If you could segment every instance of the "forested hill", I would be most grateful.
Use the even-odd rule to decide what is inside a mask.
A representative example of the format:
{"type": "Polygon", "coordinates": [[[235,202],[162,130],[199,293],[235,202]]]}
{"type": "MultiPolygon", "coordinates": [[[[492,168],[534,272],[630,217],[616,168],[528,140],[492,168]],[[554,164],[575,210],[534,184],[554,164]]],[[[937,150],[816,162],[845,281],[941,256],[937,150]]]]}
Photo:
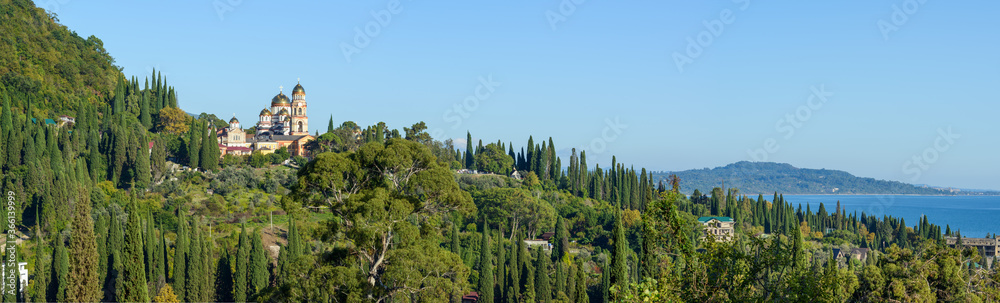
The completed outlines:
{"type": "Polygon", "coordinates": [[[95,105],[106,100],[111,95],[122,73],[114,63],[114,59],[106,52],[100,39],[93,36],[83,38],[59,23],[57,16],[37,7],[29,0],[0,0],[0,76],[0,86],[5,87],[13,107],[23,112],[30,99],[33,117],[51,118],[61,114],[74,115],[83,100],[95,105]]]}
{"type": "Polygon", "coordinates": [[[708,192],[715,187],[721,187],[724,181],[727,188],[738,188],[742,194],[768,194],[776,192],[787,194],[922,194],[929,195],[950,194],[949,192],[933,188],[921,187],[896,181],[879,180],[871,178],[858,177],[846,172],[837,170],[797,168],[789,164],[768,162],[752,162],[743,161],[720,167],[688,170],[677,172],[654,172],[653,177],[656,182],[663,180],[666,184],[670,174],[676,174],[681,179],[680,186],[685,193],[697,189],[703,192],[708,192]]]}

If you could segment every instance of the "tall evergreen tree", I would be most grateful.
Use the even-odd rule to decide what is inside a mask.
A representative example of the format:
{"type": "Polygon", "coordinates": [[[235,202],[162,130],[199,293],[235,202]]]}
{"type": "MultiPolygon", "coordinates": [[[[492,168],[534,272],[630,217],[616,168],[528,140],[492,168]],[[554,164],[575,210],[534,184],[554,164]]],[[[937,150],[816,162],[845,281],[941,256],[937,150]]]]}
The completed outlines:
{"type": "Polygon", "coordinates": [[[549,272],[548,272],[550,256],[546,255],[543,249],[537,248],[537,254],[535,272],[536,276],[535,279],[536,287],[535,285],[536,301],[546,303],[552,299],[553,292],[552,294],[551,285],[549,279],[549,272]]]}
{"type": "Polygon", "coordinates": [[[200,222],[196,216],[191,221],[191,225],[188,231],[188,238],[189,242],[188,247],[188,251],[185,264],[186,265],[185,280],[185,301],[190,302],[202,302],[208,298],[202,298],[203,289],[201,287],[203,286],[202,281],[204,279],[203,264],[202,265],[203,258],[201,238],[201,233],[200,222]]]}
{"type": "MultiPolygon", "coordinates": [[[[200,163],[201,141],[204,136],[201,129],[201,123],[196,120],[193,120],[190,126],[186,142],[187,146],[187,156],[189,161],[188,164],[191,168],[198,168],[200,163]]],[[[175,284],[174,290],[180,298],[179,290],[175,284]]]]}
{"type": "Polygon", "coordinates": [[[124,232],[120,217],[119,210],[115,208],[116,204],[109,208],[109,228],[107,240],[108,263],[107,261],[108,273],[104,282],[104,301],[119,301],[117,292],[120,288],[121,278],[123,269],[124,250],[125,245],[124,240],[124,232]]]}
{"type": "Polygon", "coordinates": [[[618,285],[618,289],[625,287],[629,282],[627,259],[628,244],[622,220],[622,212],[619,208],[616,212],[614,227],[612,235],[614,241],[613,246],[613,256],[610,271],[611,271],[610,280],[611,285],[618,285]]]}
{"type": "Polygon", "coordinates": [[[590,301],[589,296],[587,290],[587,278],[585,273],[582,267],[577,271],[575,298],[574,302],[579,303],[589,303],[590,301]]]}
{"type": "Polygon", "coordinates": [[[146,281],[146,272],[144,264],[144,242],[142,238],[142,225],[138,208],[135,201],[134,201],[129,204],[128,222],[124,238],[125,242],[123,260],[122,284],[119,290],[118,301],[123,302],[149,302],[150,298],[148,294],[148,290],[146,281]]]}
{"type": "Polygon", "coordinates": [[[484,219],[481,243],[482,247],[480,251],[480,260],[479,264],[480,272],[479,286],[480,300],[484,302],[494,302],[494,282],[495,273],[493,269],[491,243],[489,227],[484,216],[484,219]]]}
{"type": "Polygon", "coordinates": [[[185,298],[187,265],[186,263],[189,246],[187,223],[186,217],[184,215],[185,209],[178,209],[178,215],[176,235],[173,263],[173,271],[172,276],[173,280],[172,287],[178,298],[185,298]]]}
{"type": "Polygon", "coordinates": [[[475,162],[475,157],[473,153],[473,147],[471,133],[467,131],[467,144],[465,154],[465,168],[472,170],[478,170],[475,162]]]}
{"type": "Polygon", "coordinates": [[[235,284],[233,294],[233,296],[236,302],[247,302],[250,287],[248,277],[250,263],[251,245],[250,240],[245,227],[245,223],[241,223],[241,232],[239,238],[236,259],[232,261],[236,263],[236,271],[233,279],[235,284]]]}
{"type": "Polygon", "coordinates": [[[460,241],[458,225],[457,223],[453,223],[452,225],[451,250],[451,251],[457,255],[461,256],[461,251],[460,253],[461,248],[460,241]]]}
{"type": "Polygon", "coordinates": [[[47,280],[47,275],[38,273],[47,273],[47,268],[46,263],[42,256],[45,251],[45,242],[44,237],[41,236],[41,230],[37,212],[36,211],[35,220],[36,224],[35,229],[35,253],[34,272],[36,273],[32,282],[32,291],[34,295],[31,301],[38,302],[48,302],[56,299],[47,299],[47,289],[49,284],[50,276],[47,280]]]}
{"type": "Polygon", "coordinates": [[[553,254],[554,254],[554,258],[557,262],[567,255],[569,251],[569,239],[568,241],[569,234],[564,220],[562,216],[558,216],[556,226],[556,231],[554,236],[555,240],[553,254]]]}
{"type": "Polygon", "coordinates": [[[207,121],[206,123],[206,131],[204,132],[204,136],[202,140],[202,146],[200,158],[200,166],[203,170],[210,171],[218,170],[218,163],[220,151],[218,147],[218,142],[215,133],[215,129],[207,129],[207,121]]]}
{"type": "Polygon", "coordinates": [[[68,285],[66,300],[70,302],[92,302],[100,299],[100,282],[98,278],[98,254],[95,239],[93,220],[91,214],[91,204],[89,190],[81,190],[74,204],[74,212],[72,224],[73,235],[70,240],[70,248],[73,252],[69,258],[70,268],[67,279],[68,285]]]}
{"type": "Polygon", "coordinates": [[[252,298],[263,290],[268,285],[270,278],[270,273],[268,269],[269,260],[261,239],[261,233],[258,228],[251,236],[250,266],[248,271],[250,286],[248,298],[252,298]]]}
{"type": "Polygon", "coordinates": [[[69,255],[63,240],[58,236],[56,236],[56,246],[53,252],[53,272],[51,290],[49,296],[50,298],[54,298],[56,302],[67,302],[66,299],[67,289],[69,285],[68,277],[69,269],[69,255]]]}
{"type": "Polygon", "coordinates": [[[496,259],[495,278],[494,280],[496,285],[494,298],[502,299],[503,292],[506,290],[506,269],[507,259],[503,236],[498,231],[497,236],[496,249],[497,261],[496,259]]]}
{"type": "Polygon", "coordinates": [[[233,274],[231,262],[231,257],[229,252],[225,250],[222,254],[218,262],[216,274],[216,282],[215,286],[216,296],[215,301],[220,302],[231,302],[235,301],[233,294],[234,289],[233,286],[233,274]]]}
{"type": "Polygon", "coordinates": [[[328,127],[327,132],[333,132],[335,129],[333,117],[332,113],[331,115],[328,123],[328,127]]]}

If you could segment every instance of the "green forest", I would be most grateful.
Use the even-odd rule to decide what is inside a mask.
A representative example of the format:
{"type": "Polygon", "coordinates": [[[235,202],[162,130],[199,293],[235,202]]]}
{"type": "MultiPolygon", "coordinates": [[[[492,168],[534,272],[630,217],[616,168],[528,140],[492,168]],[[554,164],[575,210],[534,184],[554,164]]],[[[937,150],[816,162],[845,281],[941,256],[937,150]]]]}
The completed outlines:
{"type": "Polygon", "coordinates": [[[28,0],[0,0],[0,160],[2,187],[8,198],[8,216],[14,221],[3,257],[7,266],[26,261],[29,279],[22,292],[4,289],[2,302],[460,302],[474,293],[477,302],[991,302],[1000,301],[1000,275],[976,248],[946,245],[945,236],[961,236],[925,217],[913,225],[892,216],[846,212],[837,205],[821,205],[815,210],[786,201],[781,192],[749,197],[743,187],[686,187],[682,176],[662,177],[613,158],[610,166],[588,165],[586,151],[573,149],[569,159],[558,158],[555,140],[527,136],[526,143],[473,141],[471,131],[465,147],[430,137],[423,121],[398,130],[381,123],[369,126],[330,120],[326,131],[308,145],[312,157],[291,157],[287,151],[221,157],[215,130],[226,124],[210,113],[190,116],[181,109],[184,103],[160,73],[126,77],[96,37],[81,38],[28,0]],[[708,235],[698,217],[732,217],[735,233],[729,242],[708,235]],[[833,252],[867,251],[864,256],[840,256],[833,252]]]}

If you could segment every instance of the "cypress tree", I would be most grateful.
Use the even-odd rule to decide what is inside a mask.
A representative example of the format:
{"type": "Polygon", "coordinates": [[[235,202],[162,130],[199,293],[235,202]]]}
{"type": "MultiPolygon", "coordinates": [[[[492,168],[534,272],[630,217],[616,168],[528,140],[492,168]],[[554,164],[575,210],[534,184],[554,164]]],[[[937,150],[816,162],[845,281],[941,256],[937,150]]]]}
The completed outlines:
{"type": "Polygon", "coordinates": [[[108,273],[104,282],[104,301],[119,301],[117,292],[120,288],[121,283],[120,279],[123,269],[123,258],[126,258],[123,254],[124,246],[124,232],[118,211],[113,204],[109,211],[109,230],[107,240],[108,263],[107,261],[108,273]]]}
{"type": "Polygon", "coordinates": [[[192,220],[189,232],[189,238],[188,251],[185,264],[185,286],[184,297],[186,302],[202,302],[206,299],[201,297],[202,293],[202,280],[204,277],[202,260],[203,260],[200,226],[199,221],[197,217],[192,220]]]}
{"type": "Polygon", "coordinates": [[[562,260],[556,260],[555,267],[556,271],[555,278],[555,288],[553,291],[554,294],[559,294],[560,292],[564,294],[568,293],[566,286],[566,280],[567,280],[565,264],[567,262],[562,262],[562,260]]]}
{"type": "Polygon", "coordinates": [[[511,243],[508,259],[508,274],[507,278],[508,291],[506,295],[508,303],[512,300],[516,301],[518,295],[520,290],[520,276],[519,272],[520,266],[520,259],[518,255],[519,246],[516,242],[524,242],[519,238],[519,233],[515,231],[513,234],[512,238],[516,241],[511,243]]]}
{"type": "Polygon", "coordinates": [[[572,301],[575,299],[576,293],[577,266],[573,265],[568,265],[568,271],[566,275],[565,291],[568,298],[572,301]]]}
{"type": "Polygon", "coordinates": [[[202,248],[202,271],[204,274],[201,280],[201,285],[202,293],[201,297],[203,301],[212,301],[216,296],[216,292],[215,288],[217,275],[216,276],[215,257],[215,244],[210,232],[209,234],[202,234],[201,238],[202,248]]]}
{"type": "Polygon", "coordinates": [[[554,248],[554,256],[556,261],[561,260],[564,256],[568,255],[569,248],[568,231],[564,220],[562,216],[558,216],[556,227],[555,239],[554,248]]]}
{"type": "Polygon", "coordinates": [[[136,134],[136,140],[132,140],[133,144],[132,151],[135,164],[134,169],[135,173],[132,175],[136,176],[135,182],[135,186],[140,189],[144,189],[151,185],[152,176],[151,175],[150,154],[148,151],[148,141],[143,134],[136,134]]]}
{"type": "Polygon", "coordinates": [[[184,215],[185,210],[178,209],[178,215],[175,248],[173,262],[173,280],[172,287],[178,298],[185,298],[186,285],[187,255],[189,248],[189,244],[187,226],[187,221],[184,215]]]}
{"type": "Polygon", "coordinates": [[[146,280],[146,272],[144,264],[144,242],[142,238],[142,224],[140,220],[140,214],[134,201],[129,204],[128,222],[124,239],[125,241],[123,264],[122,283],[121,288],[117,291],[119,292],[118,301],[125,302],[149,302],[149,298],[146,280]]]}
{"type": "Polygon", "coordinates": [[[507,262],[506,249],[504,246],[503,238],[498,231],[497,235],[496,250],[497,257],[495,275],[494,281],[497,286],[495,289],[496,294],[495,297],[501,300],[503,293],[506,289],[506,266],[507,262]]]}
{"type": "Polygon", "coordinates": [[[38,273],[46,273],[46,263],[42,256],[45,250],[45,241],[41,234],[40,224],[38,218],[38,214],[36,211],[35,220],[36,224],[35,229],[35,238],[36,242],[35,251],[35,262],[34,267],[35,277],[33,281],[32,287],[34,295],[31,299],[35,302],[48,302],[55,299],[47,300],[47,291],[49,280],[45,274],[36,274],[38,273]]]}
{"type": "Polygon", "coordinates": [[[613,247],[613,257],[611,261],[611,268],[610,283],[613,285],[617,285],[620,289],[628,283],[629,279],[627,263],[628,249],[628,245],[622,220],[622,214],[620,209],[616,211],[615,225],[612,236],[614,240],[613,247]]]}
{"type": "Polygon", "coordinates": [[[327,132],[333,132],[335,129],[333,117],[332,113],[331,115],[328,123],[328,127],[327,132]]]}
{"type": "Polygon", "coordinates": [[[589,296],[587,292],[587,282],[585,273],[583,268],[581,267],[577,272],[575,296],[575,303],[589,303],[590,301],[589,296]]]}
{"type": "Polygon", "coordinates": [[[144,128],[148,130],[152,128],[151,110],[149,102],[147,98],[147,94],[143,93],[141,97],[140,103],[140,114],[139,119],[144,128]]]}
{"type": "Polygon", "coordinates": [[[246,302],[248,297],[249,289],[248,276],[250,261],[250,257],[251,247],[250,240],[245,228],[245,222],[241,226],[241,231],[238,244],[237,258],[232,262],[236,262],[236,272],[234,276],[235,287],[234,287],[233,296],[236,302],[246,302]]]}
{"type": "MultiPolygon", "coordinates": [[[[144,217],[145,225],[145,233],[143,237],[145,245],[145,267],[147,276],[146,277],[148,283],[154,286],[157,279],[156,271],[158,262],[157,257],[159,239],[156,237],[155,232],[153,219],[151,213],[147,210],[144,217]]],[[[154,287],[149,287],[148,289],[150,294],[157,293],[158,289],[154,287]]]]}
{"type": "Polygon", "coordinates": [[[535,280],[536,284],[535,288],[536,296],[536,301],[546,303],[551,300],[553,294],[551,288],[548,271],[550,256],[546,255],[543,249],[540,246],[537,250],[537,256],[536,260],[537,264],[535,270],[536,276],[535,280]]]}
{"type": "Polygon", "coordinates": [[[473,154],[473,149],[471,133],[467,131],[467,145],[465,155],[465,165],[466,169],[472,170],[476,170],[475,158],[473,154]]]}
{"type": "Polygon", "coordinates": [[[457,255],[461,256],[461,251],[460,253],[461,248],[460,244],[459,231],[457,223],[453,223],[452,225],[451,250],[451,251],[457,255]]]}
{"type": "MultiPolygon", "coordinates": [[[[168,263],[168,255],[169,257],[168,247],[165,234],[166,234],[165,230],[161,227],[159,228],[160,232],[160,242],[158,246],[157,259],[158,261],[156,265],[158,274],[155,281],[157,286],[162,288],[165,283],[166,285],[168,273],[167,269],[169,268],[168,263]]],[[[159,293],[159,290],[156,292],[159,293]]]]}
{"type": "Polygon", "coordinates": [[[250,294],[248,294],[248,298],[252,298],[268,285],[270,277],[270,273],[268,269],[269,258],[267,257],[265,249],[262,243],[260,229],[256,229],[250,238],[252,246],[250,256],[251,265],[248,272],[250,285],[250,294]]]}
{"type": "Polygon", "coordinates": [[[218,169],[219,151],[217,138],[214,129],[207,129],[207,121],[206,124],[206,129],[209,130],[205,132],[202,142],[202,148],[200,158],[201,164],[201,168],[207,171],[213,171],[218,169]]]}
{"type": "Polygon", "coordinates": [[[602,270],[603,268],[602,277],[601,291],[602,297],[602,303],[607,303],[611,302],[610,297],[610,291],[609,291],[611,284],[611,267],[608,262],[607,258],[605,258],[603,263],[602,270]]]}
{"type": "Polygon", "coordinates": [[[98,278],[98,255],[92,219],[90,195],[87,190],[81,190],[77,196],[72,224],[73,234],[70,240],[70,248],[73,252],[69,259],[70,266],[67,279],[68,285],[66,300],[72,302],[92,302],[100,299],[100,282],[98,278]]]}
{"type": "Polygon", "coordinates": [[[492,251],[490,247],[490,233],[488,225],[484,215],[484,219],[480,255],[480,262],[479,266],[480,270],[479,277],[479,286],[480,300],[484,302],[494,302],[494,278],[495,274],[493,269],[492,258],[492,251]]]}
{"type": "Polygon", "coordinates": [[[215,285],[216,295],[215,301],[219,302],[231,302],[235,301],[233,294],[233,276],[230,253],[226,250],[219,259],[216,271],[216,281],[215,285]]]}
{"type": "MultiPolygon", "coordinates": [[[[199,157],[201,150],[201,141],[204,136],[201,132],[201,124],[195,119],[191,124],[189,129],[188,138],[186,142],[187,146],[188,166],[192,168],[196,168],[200,166],[199,157]]],[[[174,291],[178,293],[178,297],[181,297],[179,293],[180,291],[175,284],[174,291]]]]}
{"type": "Polygon", "coordinates": [[[50,287],[50,293],[48,296],[58,302],[66,302],[67,287],[69,286],[68,276],[69,268],[69,257],[68,252],[61,237],[57,235],[56,238],[56,246],[53,252],[53,259],[52,278],[53,282],[50,287]]]}

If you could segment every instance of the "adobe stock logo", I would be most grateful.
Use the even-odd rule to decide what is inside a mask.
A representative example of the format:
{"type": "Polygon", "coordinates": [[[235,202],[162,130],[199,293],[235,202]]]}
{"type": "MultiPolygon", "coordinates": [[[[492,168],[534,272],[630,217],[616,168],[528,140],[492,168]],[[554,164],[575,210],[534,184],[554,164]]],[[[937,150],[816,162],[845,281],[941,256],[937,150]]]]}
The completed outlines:
{"type": "Polygon", "coordinates": [[[383,29],[387,28],[391,23],[394,15],[399,14],[404,10],[399,0],[392,0],[387,3],[386,8],[378,11],[373,10],[369,12],[373,20],[367,22],[362,28],[355,26],[354,31],[355,33],[353,43],[341,42],[339,46],[347,63],[352,63],[352,56],[359,54],[370,45],[371,41],[380,35],[383,29]]]}
{"type": "Polygon", "coordinates": [[[882,19],[878,20],[876,24],[878,27],[885,41],[889,41],[889,33],[897,31],[909,21],[910,17],[918,12],[922,4],[926,3],[928,0],[905,0],[900,7],[894,4],[892,7],[893,11],[890,16],[889,21],[882,19]]]}
{"type": "MultiPolygon", "coordinates": [[[[723,9],[719,14],[718,19],[708,20],[703,20],[702,24],[706,28],[693,37],[686,37],[687,43],[684,54],[678,51],[674,51],[671,56],[680,74],[684,72],[684,66],[692,63],[703,54],[704,50],[711,46],[717,38],[723,34],[727,26],[732,24],[737,20],[732,9],[723,9]]],[[[745,11],[750,5],[750,0],[732,0],[733,3],[739,4],[738,11],[745,11]]]]}
{"type": "MultiPolygon", "coordinates": [[[[799,106],[793,113],[786,114],[785,117],[778,119],[775,124],[775,130],[780,133],[784,133],[783,139],[787,141],[793,137],[797,130],[803,127],[804,123],[811,119],[813,112],[821,109],[828,100],[827,98],[833,96],[833,93],[825,91],[825,86],[821,84],[818,88],[815,85],[810,88],[812,92],[804,104],[799,106]]],[[[778,152],[781,146],[775,138],[772,137],[764,140],[761,147],[756,149],[748,149],[747,152],[751,159],[756,162],[766,162],[770,155],[778,152]]]]}
{"type": "Polygon", "coordinates": [[[932,145],[926,148],[919,154],[913,155],[911,159],[904,162],[902,166],[902,172],[907,175],[911,175],[911,182],[915,182],[920,179],[923,173],[931,168],[929,167],[938,161],[941,153],[947,152],[957,139],[961,138],[961,135],[953,132],[950,126],[946,130],[941,128],[937,130],[938,135],[934,140],[932,145]]]}

